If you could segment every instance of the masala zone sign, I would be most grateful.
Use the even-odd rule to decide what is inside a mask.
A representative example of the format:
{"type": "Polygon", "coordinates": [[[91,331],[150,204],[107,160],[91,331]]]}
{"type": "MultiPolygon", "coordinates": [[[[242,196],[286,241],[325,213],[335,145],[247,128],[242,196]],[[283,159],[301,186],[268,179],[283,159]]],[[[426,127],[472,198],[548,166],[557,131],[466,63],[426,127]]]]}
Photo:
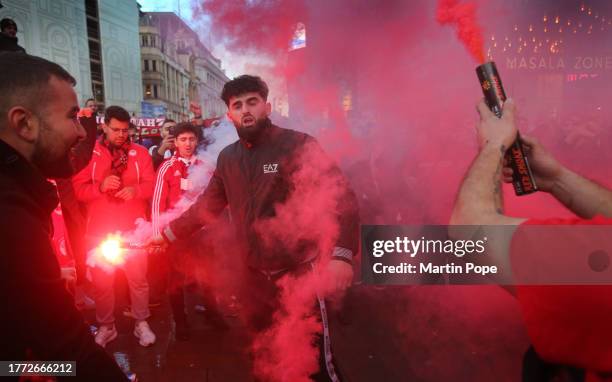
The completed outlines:
{"type": "Polygon", "coordinates": [[[549,56],[520,56],[506,57],[506,69],[511,70],[545,70],[552,71],[559,70],[582,71],[605,71],[612,70],[612,56],[581,56],[567,57],[553,55],[549,56]]]}

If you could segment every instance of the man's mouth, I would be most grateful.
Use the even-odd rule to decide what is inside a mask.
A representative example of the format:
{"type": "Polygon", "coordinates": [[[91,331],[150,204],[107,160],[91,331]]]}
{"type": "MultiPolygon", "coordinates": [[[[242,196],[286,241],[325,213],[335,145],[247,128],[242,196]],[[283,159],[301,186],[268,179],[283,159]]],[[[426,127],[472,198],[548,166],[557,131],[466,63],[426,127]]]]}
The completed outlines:
{"type": "Polygon", "coordinates": [[[69,147],[69,151],[74,155],[76,155],[76,150],[78,145],[80,141],[81,140],[77,140],[79,139],[75,140],[73,144],[69,147]]]}
{"type": "Polygon", "coordinates": [[[242,124],[245,125],[249,125],[254,123],[255,122],[255,118],[253,117],[246,117],[242,119],[242,124]]]}

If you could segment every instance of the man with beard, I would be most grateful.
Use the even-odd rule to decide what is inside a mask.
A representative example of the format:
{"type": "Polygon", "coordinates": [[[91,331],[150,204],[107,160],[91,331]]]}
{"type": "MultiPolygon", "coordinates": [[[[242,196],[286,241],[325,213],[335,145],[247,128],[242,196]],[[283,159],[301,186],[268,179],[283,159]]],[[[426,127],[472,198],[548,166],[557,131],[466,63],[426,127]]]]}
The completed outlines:
{"type": "MultiPolygon", "coordinates": [[[[77,198],[87,206],[88,220],[86,231],[86,245],[88,249],[95,248],[112,233],[133,231],[137,219],[146,217],[148,206],[148,199],[152,196],[154,180],[154,175],[151,158],[145,148],[128,140],[130,116],[126,110],[118,106],[109,106],[105,112],[104,134],[96,143],[91,160],[87,166],[72,179],[77,198]]],[[[131,314],[136,320],[134,334],[138,339],[141,346],[149,346],[155,342],[155,337],[146,320],[150,315],[148,303],[149,299],[149,286],[147,280],[147,255],[145,251],[134,250],[129,255],[122,266],[125,272],[130,292],[131,306],[131,314]]],[[[98,267],[92,267],[92,276],[95,289],[96,317],[100,327],[96,335],[96,342],[103,347],[118,336],[114,323],[114,272],[98,267]]]]}
{"type": "MultiPolygon", "coordinates": [[[[248,323],[259,333],[271,328],[273,313],[279,309],[279,289],[276,282],[284,276],[300,277],[309,274],[319,267],[323,269],[322,279],[330,280],[335,292],[343,290],[353,281],[352,258],[358,249],[358,211],[356,199],[339,169],[324,153],[314,138],[306,134],[273,125],[270,120],[271,104],[267,101],[268,87],[258,76],[242,75],[225,84],[221,96],[228,107],[227,117],[234,123],[240,139],[222,150],[218,157],[216,169],[207,187],[192,207],[162,230],[162,237],[155,238],[150,242],[160,244],[188,238],[201,227],[208,225],[228,206],[239,244],[246,259],[245,276],[240,278],[245,292],[241,299],[248,323]],[[318,223],[331,228],[324,232],[316,231],[318,223]],[[267,226],[271,233],[281,228],[284,233],[268,234],[267,226]],[[315,215],[316,221],[309,221],[315,215]]],[[[321,319],[323,336],[319,340],[319,370],[313,377],[316,381],[340,381],[339,372],[331,356],[325,304],[323,299],[313,296],[313,305],[321,319]]]]}
{"type": "MultiPolygon", "coordinates": [[[[612,248],[609,229],[612,222],[612,191],[575,173],[561,164],[534,138],[524,136],[520,138],[525,150],[539,190],[550,194],[575,214],[574,218],[529,219],[510,216],[504,212],[501,181],[512,182],[513,169],[504,166],[504,155],[517,137],[514,102],[509,101],[503,106],[503,118],[497,118],[482,100],[478,106],[481,119],[477,127],[480,150],[462,183],[452,215],[451,224],[481,231],[477,236],[489,238],[486,255],[479,255],[476,260],[486,265],[496,265],[505,278],[498,281],[503,285],[515,284],[513,291],[521,308],[528,335],[533,347],[525,354],[522,377],[524,381],[608,381],[612,373],[612,331],[610,327],[612,312],[609,259],[612,248]]],[[[452,227],[451,234],[461,231],[466,228],[452,227]]]]}
{"type": "Polygon", "coordinates": [[[20,53],[2,52],[0,56],[0,131],[0,270],[0,298],[5,308],[0,318],[0,324],[5,329],[0,341],[0,359],[17,361],[34,360],[76,360],[76,380],[122,381],[127,380],[115,362],[95,343],[65,286],[51,243],[51,214],[58,202],[57,191],[46,179],[72,175],[70,151],[86,134],[77,121],[78,105],[74,89],[75,79],[59,66],[43,59],[20,53]]]}

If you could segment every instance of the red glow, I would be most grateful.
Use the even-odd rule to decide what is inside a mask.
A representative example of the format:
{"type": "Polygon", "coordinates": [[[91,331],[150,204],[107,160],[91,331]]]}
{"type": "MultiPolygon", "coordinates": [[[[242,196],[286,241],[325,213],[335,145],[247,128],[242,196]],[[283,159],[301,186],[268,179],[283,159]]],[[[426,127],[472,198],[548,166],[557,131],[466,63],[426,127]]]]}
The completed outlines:
{"type": "Polygon", "coordinates": [[[451,24],[456,26],[458,38],[462,41],[472,56],[481,64],[485,61],[483,50],[483,38],[482,31],[476,20],[476,6],[473,2],[461,3],[457,0],[439,0],[437,12],[437,20],[441,25],[451,24]]]}
{"type": "Polygon", "coordinates": [[[298,382],[307,382],[311,380],[309,376],[317,372],[319,368],[318,361],[319,351],[315,343],[315,336],[321,332],[321,324],[312,309],[316,296],[316,277],[312,274],[308,274],[300,278],[284,277],[278,283],[281,293],[281,309],[275,313],[273,326],[256,337],[253,347],[256,355],[254,361],[254,374],[263,380],[275,382],[293,381],[298,382]]]}

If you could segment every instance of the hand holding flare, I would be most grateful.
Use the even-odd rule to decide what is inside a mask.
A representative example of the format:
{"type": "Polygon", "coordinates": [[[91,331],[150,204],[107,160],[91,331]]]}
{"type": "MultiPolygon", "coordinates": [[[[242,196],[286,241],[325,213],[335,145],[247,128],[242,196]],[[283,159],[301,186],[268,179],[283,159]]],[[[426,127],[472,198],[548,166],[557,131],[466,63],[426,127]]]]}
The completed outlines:
{"type": "Polygon", "coordinates": [[[92,267],[100,267],[108,272],[112,271],[115,267],[123,265],[128,257],[132,255],[131,251],[138,250],[147,249],[147,245],[126,242],[119,232],[115,234],[109,234],[105,240],[101,242],[99,246],[91,250],[88,254],[87,264],[92,267]]]}

